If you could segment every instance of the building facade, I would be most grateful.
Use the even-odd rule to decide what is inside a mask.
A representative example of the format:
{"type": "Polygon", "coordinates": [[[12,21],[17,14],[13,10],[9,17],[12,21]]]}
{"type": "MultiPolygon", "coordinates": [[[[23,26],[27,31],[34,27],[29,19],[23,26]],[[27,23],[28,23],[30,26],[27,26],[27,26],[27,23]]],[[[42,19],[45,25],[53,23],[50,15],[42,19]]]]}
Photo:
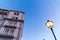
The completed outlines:
{"type": "Polygon", "coordinates": [[[23,30],[24,20],[24,12],[15,11],[11,10],[0,9],[0,40],[21,40],[23,30]]]}

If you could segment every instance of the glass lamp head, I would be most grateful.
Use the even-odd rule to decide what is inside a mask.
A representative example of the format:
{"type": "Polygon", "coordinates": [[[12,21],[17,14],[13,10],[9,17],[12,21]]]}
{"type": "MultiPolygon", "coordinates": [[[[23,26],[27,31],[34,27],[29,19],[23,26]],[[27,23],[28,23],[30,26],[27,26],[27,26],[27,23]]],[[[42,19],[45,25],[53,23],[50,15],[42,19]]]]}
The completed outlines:
{"type": "Polygon", "coordinates": [[[48,28],[53,28],[53,22],[49,20],[47,20],[46,25],[48,28]]]}

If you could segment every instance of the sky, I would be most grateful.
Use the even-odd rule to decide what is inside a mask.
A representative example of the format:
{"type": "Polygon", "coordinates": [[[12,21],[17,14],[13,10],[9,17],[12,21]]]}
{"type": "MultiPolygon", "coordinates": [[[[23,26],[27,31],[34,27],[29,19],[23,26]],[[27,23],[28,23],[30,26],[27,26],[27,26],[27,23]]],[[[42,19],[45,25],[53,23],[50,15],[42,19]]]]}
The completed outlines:
{"type": "Polygon", "coordinates": [[[16,10],[25,12],[24,23],[24,27],[22,36],[22,40],[44,40],[42,39],[49,40],[54,40],[53,34],[52,33],[50,29],[46,27],[45,23],[46,23],[47,20],[52,20],[54,24],[54,27],[53,27],[55,35],[56,35],[57,40],[59,40],[60,38],[60,31],[59,33],[60,27],[60,23],[59,25],[60,21],[60,0],[0,0],[0,8],[5,9],[12,10],[16,10]]]}

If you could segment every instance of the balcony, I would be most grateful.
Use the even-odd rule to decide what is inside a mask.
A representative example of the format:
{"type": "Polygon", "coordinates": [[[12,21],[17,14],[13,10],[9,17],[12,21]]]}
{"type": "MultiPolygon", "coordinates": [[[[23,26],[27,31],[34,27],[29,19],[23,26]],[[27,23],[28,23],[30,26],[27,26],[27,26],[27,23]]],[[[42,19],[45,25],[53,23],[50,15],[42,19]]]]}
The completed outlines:
{"type": "Polygon", "coordinates": [[[14,34],[9,31],[11,30],[6,30],[6,28],[2,27],[1,26],[0,33],[0,38],[14,38],[14,34]]]}
{"type": "Polygon", "coordinates": [[[6,28],[14,28],[15,30],[16,26],[6,25],[3,26],[6,28]]]}
{"type": "Polygon", "coordinates": [[[15,37],[12,35],[4,34],[0,34],[0,38],[11,38],[11,39],[15,37]]]}
{"type": "Polygon", "coordinates": [[[0,10],[0,15],[7,15],[7,12],[1,12],[0,10]]]}
{"type": "Polygon", "coordinates": [[[20,20],[8,18],[4,18],[4,20],[14,21],[19,22],[25,23],[24,22],[24,20],[20,20]]]}

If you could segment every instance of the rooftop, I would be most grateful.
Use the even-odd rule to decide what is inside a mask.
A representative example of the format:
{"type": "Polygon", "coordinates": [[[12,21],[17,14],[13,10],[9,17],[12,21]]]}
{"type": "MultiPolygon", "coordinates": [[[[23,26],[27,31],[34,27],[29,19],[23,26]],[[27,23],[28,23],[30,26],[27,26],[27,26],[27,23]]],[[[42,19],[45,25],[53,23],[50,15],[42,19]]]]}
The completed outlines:
{"type": "Polygon", "coordinates": [[[1,9],[0,7],[0,10],[5,11],[10,11],[18,13],[22,13],[25,14],[25,13],[21,11],[13,10],[1,9]]]}

